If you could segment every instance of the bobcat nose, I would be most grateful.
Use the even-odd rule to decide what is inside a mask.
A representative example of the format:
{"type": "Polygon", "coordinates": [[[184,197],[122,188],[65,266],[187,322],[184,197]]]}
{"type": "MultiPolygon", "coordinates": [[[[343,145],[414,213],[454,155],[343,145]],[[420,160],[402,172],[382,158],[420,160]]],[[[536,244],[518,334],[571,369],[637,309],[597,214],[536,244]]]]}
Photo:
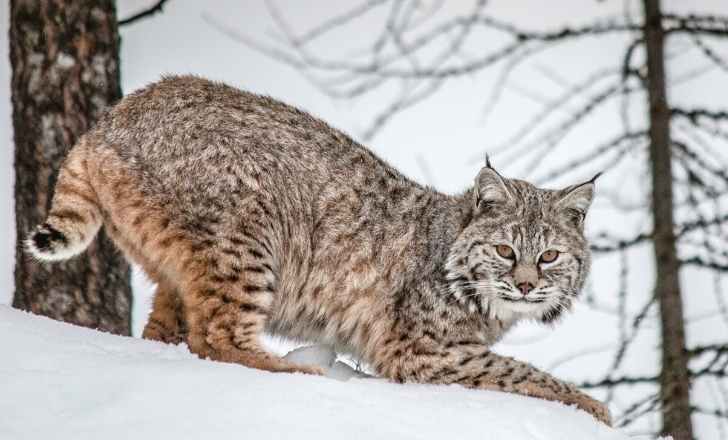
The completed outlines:
{"type": "Polygon", "coordinates": [[[526,296],[534,287],[534,285],[529,282],[523,282],[517,285],[517,286],[523,295],[526,296]]]}
{"type": "Polygon", "coordinates": [[[514,283],[525,297],[529,292],[535,288],[535,286],[539,279],[539,275],[537,267],[532,264],[528,264],[520,263],[522,264],[517,264],[513,271],[513,277],[514,283]]]}

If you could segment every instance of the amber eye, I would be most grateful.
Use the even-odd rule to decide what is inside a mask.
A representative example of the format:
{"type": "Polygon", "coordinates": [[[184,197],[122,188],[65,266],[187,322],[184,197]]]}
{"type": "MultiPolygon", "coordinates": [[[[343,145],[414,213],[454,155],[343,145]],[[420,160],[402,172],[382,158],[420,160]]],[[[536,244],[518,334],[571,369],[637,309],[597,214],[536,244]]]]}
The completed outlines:
{"type": "Polygon", "coordinates": [[[540,262],[545,263],[550,263],[556,260],[559,255],[559,252],[555,250],[547,250],[541,254],[540,261],[540,262]]]}
{"type": "Polygon", "coordinates": [[[508,259],[514,259],[515,255],[514,251],[510,246],[506,245],[497,245],[496,248],[497,253],[502,257],[508,259]]]}

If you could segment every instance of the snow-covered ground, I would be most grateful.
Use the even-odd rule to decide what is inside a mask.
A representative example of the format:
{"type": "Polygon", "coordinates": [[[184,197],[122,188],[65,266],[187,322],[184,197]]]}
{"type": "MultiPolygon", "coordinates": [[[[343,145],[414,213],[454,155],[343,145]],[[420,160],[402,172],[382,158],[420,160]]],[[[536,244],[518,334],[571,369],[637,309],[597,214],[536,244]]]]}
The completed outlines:
{"type": "MultiPolygon", "coordinates": [[[[610,440],[626,440],[627,436],[598,423],[587,414],[560,404],[503,393],[468,390],[455,386],[399,385],[376,379],[354,377],[343,364],[336,364],[332,370],[334,378],[269,373],[234,365],[201,360],[190,354],[184,345],[174,346],[132,338],[120,337],[69,325],[0,305],[0,440],[36,439],[216,439],[220,438],[259,439],[405,439],[610,440]]],[[[298,361],[335,362],[331,353],[321,347],[293,352],[290,357],[298,361]]]]}

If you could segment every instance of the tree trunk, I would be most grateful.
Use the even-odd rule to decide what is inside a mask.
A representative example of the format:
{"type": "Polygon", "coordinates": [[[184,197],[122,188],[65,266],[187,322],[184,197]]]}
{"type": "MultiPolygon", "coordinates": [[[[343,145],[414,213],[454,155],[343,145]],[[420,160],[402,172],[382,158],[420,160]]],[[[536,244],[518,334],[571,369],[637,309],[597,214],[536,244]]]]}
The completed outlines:
{"type": "Polygon", "coordinates": [[[118,53],[119,39],[114,1],[110,0],[11,0],[10,55],[12,67],[12,97],[15,144],[15,205],[17,234],[14,307],[73,323],[119,334],[130,335],[131,297],[129,266],[102,231],[85,254],[61,263],[52,264],[33,261],[23,249],[22,241],[36,225],[44,220],[50,206],[53,187],[63,158],[81,134],[88,130],[104,109],[121,97],[118,53]]]}
{"type": "Polygon", "coordinates": [[[664,31],[662,26],[660,0],[643,0],[645,15],[644,35],[647,54],[647,76],[650,118],[650,159],[652,179],[652,205],[654,224],[654,248],[656,272],[656,293],[660,308],[662,339],[662,369],[660,377],[660,393],[663,420],[662,433],[671,435],[677,440],[692,440],[693,436],[691,419],[688,365],[688,359],[685,349],[685,333],[682,301],[679,280],[679,263],[676,250],[676,238],[674,233],[670,127],[670,113],[666,95],[664,53],[664,31]]]}

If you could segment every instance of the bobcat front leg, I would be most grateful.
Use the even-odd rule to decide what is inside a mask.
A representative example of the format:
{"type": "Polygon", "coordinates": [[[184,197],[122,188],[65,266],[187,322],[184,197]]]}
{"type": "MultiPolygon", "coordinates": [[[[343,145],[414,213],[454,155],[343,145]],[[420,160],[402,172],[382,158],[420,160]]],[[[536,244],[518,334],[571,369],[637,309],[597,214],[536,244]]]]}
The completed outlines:
{"type": "Polygon", "coordinates": [[[167,343],[178,344],[186,341],[186,327],[183,316],[182,304],[177,291],[174,285],[167,281],[161,281],[158,284],[153,301],[153,307],[142,335],[144,339],[156,340],[167,343]]]}
{"type": "Polygon", "coordinates": [[[458,384],[470,388],[508,392],[560,402],[569,405],[575,405],[611,427],[611,419],[609,411],[605,405],[580,391],[573,385],[555,378],[526,363],[507,357],[496,354],[478,344],[465,342],[450,342],[444,348],[418,346],[412,343],[388,352],[393,355],[387,361],[376,363],[380,368],[380,373],[398,382],[414,382],[438,384],[458,384]]]}

